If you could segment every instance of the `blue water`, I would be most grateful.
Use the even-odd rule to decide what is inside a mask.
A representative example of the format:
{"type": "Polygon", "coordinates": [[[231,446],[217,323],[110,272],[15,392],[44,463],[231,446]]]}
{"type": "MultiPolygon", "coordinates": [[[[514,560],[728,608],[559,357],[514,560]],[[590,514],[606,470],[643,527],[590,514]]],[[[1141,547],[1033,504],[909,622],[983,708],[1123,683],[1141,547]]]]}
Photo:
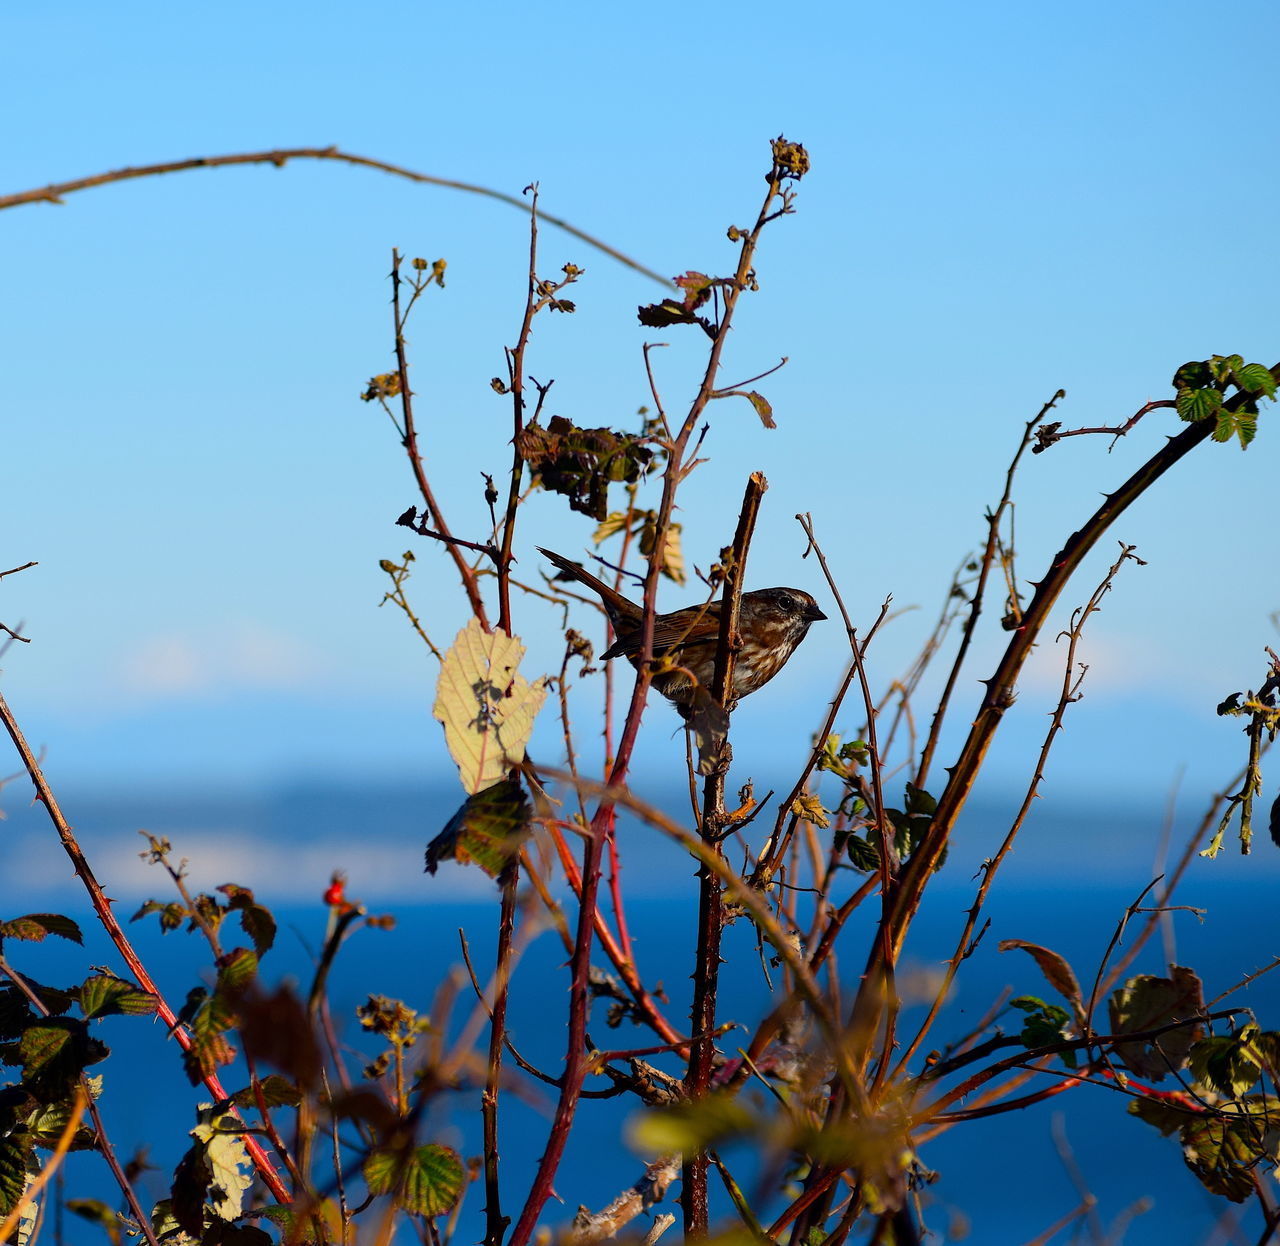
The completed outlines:
{"type": "MultiPolygon", "coordinates": [[[[1128,1115],[1121,1094],[1085,1085],[1026,1111],[958,1126],[924,1148],[921,1159],[939,1178],[925,1193],[927,1225],[943,1236],[967,1218],[971,1242],[1010,1246],[1033,1239],[1081,1201],[1054,1139],[1056,1115],[1105,1227],[1143,1198],[1152,1202],[1123,1235],[1127,1244],[1205,1241],[1228,1205],[1206,1193],[1181,1162],[1178,1145],[1128,1115]]],[[[1082,832],[1055,868],[1011,869],[1006,889],[996,886],[987,909],[993,927],[962,971],[957,990],[929,1043],[936,1047],[966,1030],[1004,988],[1054,998],[1029,956],[996,950],[1001,938],[1047,943],[1071,960],[1086,990],[1123,912],[1151,875],[1147,867],[1104,865],[1082,832]]],[[[360,931],[342,951],[331,980],[331,999],[344,1039],[369,1050],[352,1014],[371,992],[399,997],[425,1012],[442,977],[461,964],[458,929],[465,927],[477,971],[484,976],[493,959],[496,894],[481,886],[479,900],[453,901],[460,875],[420,876],[423,830],[408,824],[392,827],[424,902],[374,901],[370,909],[395,913],[394,931],[360,931]]],[[[146,1145],[157,1170],[141,1178],[145,1201],[163,1197],[201,1096],[186,1083],[176,1047],[152,1019],[113,1018],[100,1027],[114,1054],[94,1071],[107,1075],[102,1108],[111,1138],[123,1157],[146,1145]]],[[[1176,913],[1177,960],[1202,974],[1210,998],[1279,953],[1269,844],[1252,860],[1197,865],[1179,899],[1207,913],[1176,913]]],[[[695,883],[687,860],[654,852],[628,876],[642,895],[628,906],[640,969],[651,987],[660,980],[678,1025],[687,1013],[695,883]]],[[[584,1101],[556,1187],[565,1204],[548,1206],[544,1222],[563,1226],[580,1203],[597,1209],[639,1176],[643,1162],[623,1143],[629,1101],[584,1101]]],[[[531,943],[517,976],[511,1004],[511,1036],[524,1057],[554,1076],[563,1057],[567,971],[560,941],[548,930],[531,943]]],[[[515,1216],[546,1139],[551,1090],[513,1072],[513,1090],[504,1101],[502,1127],[505,1210],[515,1216]]],[[[15,966],[44,981],[65,986],[95,963],[122,970],[114,951],[93,931],[84,903],[73,890],[35,897],[21,910],[54,907],[76,916],[86,927],[89,946],[6,944],[15,966]]],[[[744,1023],[720,1044],[730,1055],[771,1003],[751,929],[740,921],[727,934],[721,1016],[744,1023]]],[[[903,969],[933,970],[950,953],[973,892],[967,869],[936,883],[917,923],[903,969]]],[[[176,1005],[210,970],[210,957],[198,938],[179,933],[160,938],[153,919],[129,928],[167,997],[176,1005]]],[[[326,912],[316,898],[279,907],[280,939],[263,966],[266,977],[309,982],[311,955],[322,939],[326,912]]],[[[470,1091],[441,1096],[430,1117],[430,1136],[473,1156],[480,1151],[476,1094],[470,1091]]],[[[1264,1027],[1280,1028],[1280,971],[1230,998],[1257,1010],[1264,1027]]],[[[633,1026],[608,1031],[598,1004],[590,1034],[599,1048],[648,1046],[652,1036],[633,1026]]],[[[845,931],[843,980],[855,979],[875,902],[845,931]]],[[[83,1182],[114,1202],[94,1156],[75,1156],[69,1169],[68,1194],[83,1192],[83,1182]]],[[[483,1192],[474,1188],[464,1208],[459,1243],[481,1237],[483,1192]]],[[[66,1241],[99,1241],[99,1230],[69,1218],[66,1241]]],[[[1157,937],[1133,971],[1164,972],[1157,937]]],[[[274,890],[293,895],[285,878],[257,880],[268,904],[274,890]]],[[[1251,1210],[1244,1213],[1245,1238],[1256,1241],[1261,1221],[1251,1210]]],[[[464,985],[454,1014],[462,1018],[473,1004],[464,985]]],[[[747,1180],[752,1163],[738,1151],[730,1154],[747,1180]]],[[[1091,1240],[1075,1226],[1053,1241],[1091,1240]]],[[[232,1090],[245,1082],[234,1068],[223,1079],[232,1090]]],[[[157,872],[152,892],[167,899],[164,880],[157,872]]],[[[398,878],[388,891],[400,897],[407,880],[398,878]]],[[[26,817],[10,828],[20,842],[26,817]]],[[[138,906],[133,898],[118,907],[126,915],[138,906]]]]}

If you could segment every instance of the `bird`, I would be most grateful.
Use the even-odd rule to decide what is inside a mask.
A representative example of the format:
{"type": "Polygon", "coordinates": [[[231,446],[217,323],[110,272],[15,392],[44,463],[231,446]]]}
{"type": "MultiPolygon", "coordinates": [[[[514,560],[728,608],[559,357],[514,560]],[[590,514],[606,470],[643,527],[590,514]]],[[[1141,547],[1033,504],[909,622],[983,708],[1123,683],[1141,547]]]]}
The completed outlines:
{"type": "MultiPolygon", "coordinates": [[[[810,593],[795,588],[777,587],[742,593],[738,626],[742,644],[736,655],[729,699],[731,704],[761,688],[783,668],[814,622],[827,619],[810,593]]],[[[675,704],[682,717],[689,720],[701,689],[710,692],[719,637],[722,603],[719,599],[655,617],[652,650],[655,659],[669,658],[671,665],[654,672],[652,683],[659,693],[675,704]]],[[[560,570],[561,577],[576,580],[599,595],[617,639],[601,656],[606,660],[623,656],[638,668],[642,645],[643,609],[577,563],[549,549],[537,547],[560,570]]]]}

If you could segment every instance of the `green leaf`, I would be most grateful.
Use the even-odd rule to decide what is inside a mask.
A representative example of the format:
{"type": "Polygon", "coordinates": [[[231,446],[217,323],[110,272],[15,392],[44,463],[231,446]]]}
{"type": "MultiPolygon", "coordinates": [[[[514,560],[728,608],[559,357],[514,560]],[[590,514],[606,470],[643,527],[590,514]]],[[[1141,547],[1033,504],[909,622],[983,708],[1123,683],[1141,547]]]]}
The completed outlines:
{"type": "Polygon", "coordinates": [[[241,995],[258,975],[258,957],[247,948],[236,948],[223,955],[219,962],[216,987],[216,994],[241,995]]]}
{"type": "Polygon", "coordinates": [[[34,1161],[34,1142],[29,1134],[18,1132],[0,1137],[0,1215],[7,1216],[17,1205],[26,1187],[29,1167],[34,1161]]]}
{"type": "Polygon", "coordinates": [[[413,1214],[437,1217],[452,1210],[460,1197],[464,1179],[464,1169],[460,1156],[451,1148],[436,1144],[426,1144],[406,1152],[392,1148],[377,1149],[370,1153],[362,1169],[371,1195],[393,1193],[398,1206],[413,1214]]]}
{"type": "MultiPolygon", "coordinates": [[[[1019,1037],[1026,1047],[1033,1049],[1061,1042],[1067,1036],[1066,1031],[1071,1018],[1069,1013],[1064,1009],[1033,996],[1021,996],[1010,1000],[1010,1006],[1023,1011],[1027,1014],[1019,1037]]],[[[1074,1056],[1072,1052],[1065,1052],[1062,1059],[1071,1067],[1075,1067],[1074,1056]]]]}
{"type": "Polygon", "coordinates": [[[1256,415],[1245,411],[1232,411],[1223,409],[1217,416],[1215,429],[1212,435],[1214,441],[1223,443],[1237,437],[1243,450],[1256,438],[1257,425],[1256,415]]]}
{"type": "Polygon", "coordinates": [[[1203,361],[1191,361],[1181,366],[1175,373],[1172,384],[1175,389],[1200,389],[1208,387],[1213,381],[1213,376],[1207,364],[1203,361]]]}
{"type": "Polygon", "coordinates": [[[1237,354],[1224,356],[1215,355],[1205,362],[1215,382],[1222,386],[1232,381],[1234,372],[1244,366],[1243,357],[1237,354]]]}
{"type": "MultiPolygon", "coordinates": [[[[50,1103],[42,1103],[31,1112],[25,1123],[34,1141],[47,1149],[52,1149],[58,1142],[72,1118],[76,1102],[75,1090],[71,1093],[50,1103]]],[[[72,1138],[71,1148],[76,1151],[96,1148],[96,1139],[92,1130],[82,1125],[76,1131],[72,1138]]]]}
{"type": "Polygon", "coordinates": [[[0,938],[8,937],[21,940],[38,942],[52,934],[78,944],[84,943],[79,926],[71,919],[58,914],[36,913],[5,921],[0,923],[0,938]]]}
{"type": "Polygon", "coordinates": [[[1222,405],[1222,394],[1216,389],[1187,389],[1179,390],[1176,400],[1176,408],[1179,415],[1184,421],[1195,422],[1216,416],[1222,405]]]}
{"type": "Polygon", "coordinates": [[[528,832],[530,817],[528,802],[518,777],[512,776],[470,796],[453,816],[442,832],[433,839],[426,849],[426,870],[434,874],[441,860],[454,859],[462,863],[473,861],[492,877],[497,877],[518,850],[528,832]]]}
{"type": "Polygon", "coordinates": [[[38,1082],[44,1086],[62,1086],[77,1079],[86,1067],[105,1058],[109,1049],[99,1041],[88,1036],[85,1022],[70,1018],[44,1018],[37,1024],[28,1027],[19,1040],[18,1053],[24,1072],[24,1080],[38,1082]]]}
{"type": "Polygon", "coordinates": [[[1235,370],[1236,380],[1239,387],[1251,393],[1264,395],[1274,401],[1277,388],[1276,381],[1269,368],[1261,363],[1246,364],[1235,370]]]}
{"type": "Polygon", "coordinates": [[[1194,1044],[1188,1054],[1188,1064],[1196,1080],[1231,1098],[1240,1098],[1259,1080],[1267,1060],[1258,1045],[1259,1027],[1254,1024],[1246,1024],[1237,1035],[1218,1037],[1210,1036],[1194,1044]]]}
{"type": "Polygon", "coordinates": [[[439,1216],[452,1210],[460,1197],[464,1181],[464,1168],[458,1153],[451,1148],[437,1144],[427,1144],[416,1148],[410,1157],[402,1181],[402,1189],[397,1201],[406,1211],[423,1216],[439,1216]]]}
{"type": "Polygon", "coordinates": [[[157,1007],[157,998],[127,981],[108,974],[99,974],[88,978],[80,988],[80,1007],[86,1018],[96,1018],[111,1015],[144,1015],[154,1013],[157,1007]]]}
{"type": "Polygon", "coordinates": [[[854,868],[863,872],[871,872],[879,869],[880,859],[878,847],[871,841],[869,832],[865,837],[854,834],[849,835],[845,845],[846,855],[854,868]]]}
{"type": "Polygon", "coordinates": [[[459,633],[442,662],[432,714],[444,727],[447,747],[457,766],[464,789],[472,795],[504,778],[508,770],[522,761],[535,718],[547,696],[547,682],[543,677],[530,684],[516,669],[526,649],[519,639],[499,629],[487,632],[474,617],[459,633]]]}

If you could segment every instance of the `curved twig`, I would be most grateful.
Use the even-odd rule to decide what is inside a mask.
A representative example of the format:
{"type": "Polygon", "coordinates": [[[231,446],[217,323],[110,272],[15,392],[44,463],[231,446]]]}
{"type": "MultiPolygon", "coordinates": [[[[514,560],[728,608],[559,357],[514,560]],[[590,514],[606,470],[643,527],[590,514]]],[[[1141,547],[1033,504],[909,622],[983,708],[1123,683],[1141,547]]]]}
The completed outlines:
{"type": "MultiPolygon", "coordinates": [[[[192,158],[141,166],[132,166],[29,190],[0,196],[0,209],[35,203],[62,204],[64,196],[78,191],[121,181],[195,169],[258,164],[271,164],[281,168],[290,160],[306,159],[328,160],[382,171],[414,182],[458,190],[494,199],[527,212],[527,205],[520,197],[479,185],[423,173],[397,165],[343,151],[335,146],[284,149],[192,158]]],[[[561,218],[543,213],[542,219],[575,237],[627,267],[669,288],[672,283],[665,277],[561,218]]]]}

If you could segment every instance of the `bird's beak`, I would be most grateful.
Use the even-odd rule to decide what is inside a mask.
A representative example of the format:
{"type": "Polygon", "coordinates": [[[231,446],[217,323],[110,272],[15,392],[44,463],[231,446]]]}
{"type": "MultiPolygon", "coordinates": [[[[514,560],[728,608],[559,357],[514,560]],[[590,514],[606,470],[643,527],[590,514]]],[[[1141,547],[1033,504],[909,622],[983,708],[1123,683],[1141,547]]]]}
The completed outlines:
{"type": "Polygon", "coordinates": [[[805,608],[803,617],[809,622],[827,620],[827,616],[815,604],[805,608]]]}

